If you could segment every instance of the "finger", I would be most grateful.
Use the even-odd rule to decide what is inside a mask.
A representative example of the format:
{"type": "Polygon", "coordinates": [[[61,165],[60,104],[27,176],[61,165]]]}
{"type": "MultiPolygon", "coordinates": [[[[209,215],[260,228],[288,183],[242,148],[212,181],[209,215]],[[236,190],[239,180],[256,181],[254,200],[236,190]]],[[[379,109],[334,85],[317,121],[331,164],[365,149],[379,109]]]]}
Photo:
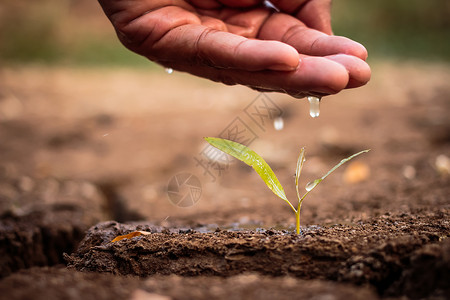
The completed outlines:
{"type": "MultiPolygon", "coordinates": [[[[299,62],[299,54],[292,46],[276,41],[269,41],[253,40],[230,33],[212,29],[201,24],[202,20],[197,16],[179,7],[165,7],[145,14],[117,30],[122,41],[128,48],[155,61],[162,63],[185,61],[195,65],[207,65],[219,68],[234,68],[252,71],[265,69],[289,71],[295,69],[299,62]]],[[[204,21],[212,24],[213,20],[205,17],[204,21]]],[[[224,26],[220,22],[216,22],[215,27],[224,26]]]]}
{"type": "Polygon", "coordinates": [[[341,64],[326,58],[318,57],[310,57],[304,56],[299,66],[295,71],[287,72],[272,71],[268,70],[253,72],[231,69],[217,69],[209,67],[195,67],[185,64],[170,65],[176,70],[183,71],[229,85],[242,84],[260,90],[283,92],[295,96],[310,94],[334,94],[342,90],[348,85],[349,77],[347,70],[341,64]]]}
{"type": "MultiPolygon", "coordinates": [[[[227,26],[226,31],[249,38],[256,38],[257,35],[261,26],[270,15],[271,13],[270,11],[264,8],[256,8],[248,10],[229,9],[211,10],[198,10],[199,14],[208,18],[210,18],[223,21],[227,26]]],[[[201,24],[210,27],[206,22],[201,24]]]]}
{"type": "Polygon", "coordinates": [[[297,14],[297,18],[301,20],[305,25],[309,27],[320,31],[330,35],[332,34],[331,21],[331,0],[313,0],[307,2],[300,10],[297,14]]]}
{"type": "Polygon", "coordinates": [[[352,56],[339,54],[339,55],[328,56],[325,58],[332,60],[341,64],[348,70],[349,74],[349,81],[346,88],[354,88],[359,87],[365,85],[369,81],[371,76],[371,72],[370,68],[368,64],[362,60],[356,57],[352,56]]]}
{"type": "Polygon", "coordinates": [[[226,6],[233,7],[237,7],[241,8],[254,6],[259,4],[263,1],[259,0],[220,0],[216,2],[219,2],[226,6]]]}
{"type": "Polygon", "coordinates": [[[347,38],[338,36],[331,36],[317,30],[309,28],[297,19],[289,15],[277,13],[267,19],[260,31],[259,37],[262,39],[273,40],[277,40],[288,44],[297,49],[300,53],[309,55],[320,56],[339,54],[344,54],[356,56],[364,60],[367,58],[367,50],[360,44],[347,38]]]}
{"type": "Polygon", "coordinates": [[[299,63],[299,54],[294,48],[286,44],[276,41],[265,41],[248,39],[244,37],[221,31],[217,31],[201,25],[184,25],[174,28],[168,32],[153,45],[147,45],[149,57],[157,57],[160,61],[173,62],[187,62],[193,65],[201,66],[204,65],[219,68],[223,68],[227,69],[231,68],[250,71],[254,71],[268,69],[272,70],[285,71],[295,70],[299,63]]]}
{"type": "Polygon", "coordinates": [[[223,31],[228,31],[227,26],[223,21],[216,18],[214,18],[207,16],[200,16],[201,23],[202,25],[216,30],[223,31]]]}
{"type": "Polygon", "coordinates": [[[224,19],[227,24],[231,24],[245,29],[245,31],[235,31],[232,29],[228,30],[232,33],[240,35],[251,38],[256,38],[260,29],[262,25],[267,20],[271,13],[270,11],[264,8],[257,8],[237,13],[235,12],[229,16],[224,19]]]}
{"type": "Polygon", "coordinates": [[[331,0],[274,0],[270,2],[272,2],[280,11],[291,15],[296,17],[301,20],[309,27],[318,30],[327,34],[332,34],[331,25],[331,19],[330,15],[331,7],[331,0]]]}

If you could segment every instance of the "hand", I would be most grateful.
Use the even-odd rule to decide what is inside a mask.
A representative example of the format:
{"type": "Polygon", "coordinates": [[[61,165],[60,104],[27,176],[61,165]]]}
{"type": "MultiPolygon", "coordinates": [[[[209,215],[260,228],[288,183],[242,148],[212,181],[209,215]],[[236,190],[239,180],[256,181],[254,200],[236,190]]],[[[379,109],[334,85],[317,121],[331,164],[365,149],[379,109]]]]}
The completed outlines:
{"type": "Polygon", "coordinates": [[[362,45],[347,38],[332,35],[330,20],[330,8],[331,0],[280,0],[271,2],[281,11],[277,12],[264,6],[263,1],[252,0],[107,0],[98,0],[114,26],[120,40],[127,48],[164,66],[230,85],[238,84],[245,85],[258,90],[283,92],[299,98],[308,95],[320,96],[337,93],[345,88],[359,87],[367,83],[370,78],[370,68],[365,62],[367,51],[362,45]]]}

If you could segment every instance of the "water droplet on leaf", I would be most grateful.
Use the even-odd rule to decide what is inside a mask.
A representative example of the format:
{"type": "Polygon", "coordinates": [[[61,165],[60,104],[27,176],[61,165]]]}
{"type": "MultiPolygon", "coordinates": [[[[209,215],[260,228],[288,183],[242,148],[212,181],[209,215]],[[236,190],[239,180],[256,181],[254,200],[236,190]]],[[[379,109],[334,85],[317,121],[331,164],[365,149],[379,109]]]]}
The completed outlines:
{"type": "Polygon", "coordinates": [[[306,191],[308,191],[308,192],[312,190],[315,186],[316,185],[315,181],[314,181],[307,183],[307,185],[305,187],[306,191]]]}

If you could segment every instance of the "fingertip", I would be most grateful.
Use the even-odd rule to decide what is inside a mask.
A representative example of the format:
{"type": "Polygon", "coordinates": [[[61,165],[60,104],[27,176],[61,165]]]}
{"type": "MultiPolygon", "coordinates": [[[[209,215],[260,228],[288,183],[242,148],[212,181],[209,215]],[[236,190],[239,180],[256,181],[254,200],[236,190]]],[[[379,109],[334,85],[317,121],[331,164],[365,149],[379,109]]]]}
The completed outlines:
{"type": "Polygon", "coordinates": [[[328,71],[328,76],[325,77],[324,85],[322,91],[318,90],[318,92],[325,92],[331,94],[335,94],[345,89],[348,84],[349,80],[349,75],[346,69],[342,66],[336,63],[332,69],[331,67],[328,71]]]}
{"type": "Polygon", "coordinates": [[[344,66],[334,61],[320,57],[304,57],[301,65],[296,72],[301,75],[305,90],[323,94],[335,94],[347,87],[349,80],[349,74],[344,66]]]}
{"type": "Polygon", "coordinates": [[[338,54],[345,54],[354,56],[359,58],[363,60],[367,60],[368,54],[367,49],[361,44],[348,38],[340,36],[321,36],[316,40],[311,48],[311,53],[307,54],[314,55],[322,55],[322,56],[338,54]]]}
{"type": "Polygon", "coordinates": [[[363,60],[364,61],[366,60],[368,56],[368,52],[366,48],[360,43],[352,40],[345,37],[339,37],[337,36],[335,37],[341,39],[342,46],[342,50],[341,53],[344,54],[351,55],[359,58],[363,60]]]}
{"type": "Polygon", "coordinates": [[[350,55],[338,54],[340,55],[327,56],[327,58],[342,65],[346,69],[349,74],[349,80],[346,88],[353,88],[365,85],[369,81],[371,77],[371,70],[369,65],[363,60],[357,57],[350,55]]]}
{"type": "Polygon", "coordinates": [[[358,73],[356,74],[359,76],[350,76],[350,79],[347,88],[354,88],[362,86],[366,84],[370,81],[371,77],[371,69],[369,65],[363,61],[360,63],[361,66],[358,73]]]}
{"type": "Polygon", "coordinates": [[[351,47],[349,47],[347,53],[344,54],[352,55],[361,59],[364,61],[366,60],[368,56],[368,52],[366,48],[361,44],[357,42],[353,41],[351,41],[355,44],[351,47]]]}
{"type": "Polygon", "coordinates": [[[265,41],[266,45],[265,46],[266,49],[270,49],[270,53],[266,53],[269,56],[267,61],[271,61],[265,69],[276,71],[292,71],[296,70],[299,66],[300,62],[300,56],[296,49],[289,45],[276,41],[265,41]]]}

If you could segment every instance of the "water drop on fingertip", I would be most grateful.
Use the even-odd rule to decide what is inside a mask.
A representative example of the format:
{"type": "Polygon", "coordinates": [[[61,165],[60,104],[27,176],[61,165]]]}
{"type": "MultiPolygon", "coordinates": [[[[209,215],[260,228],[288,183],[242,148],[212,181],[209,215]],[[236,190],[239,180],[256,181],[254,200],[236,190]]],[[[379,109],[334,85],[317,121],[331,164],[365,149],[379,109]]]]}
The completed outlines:
{"type": "Polygon", "coordinates": [[[319,116],[320,114],[320,100],[322,99],[314,96],[308,96],[307,98],[310,104],[310,116],[313,118],[315,118],[319,116]]]}
{"type": "Polygon", "coordinates": [[[274,118],[274,124],[273,122],[275,130],[279,131],[283,129],[284,127],[284,121],[282,117],[281,116],[274,118]]]}
{"type": "Polygon", "coordinates": [[[165,68],[165,72],[170,75],[171,74],[175,71],[171,68],[165,68]]]}

